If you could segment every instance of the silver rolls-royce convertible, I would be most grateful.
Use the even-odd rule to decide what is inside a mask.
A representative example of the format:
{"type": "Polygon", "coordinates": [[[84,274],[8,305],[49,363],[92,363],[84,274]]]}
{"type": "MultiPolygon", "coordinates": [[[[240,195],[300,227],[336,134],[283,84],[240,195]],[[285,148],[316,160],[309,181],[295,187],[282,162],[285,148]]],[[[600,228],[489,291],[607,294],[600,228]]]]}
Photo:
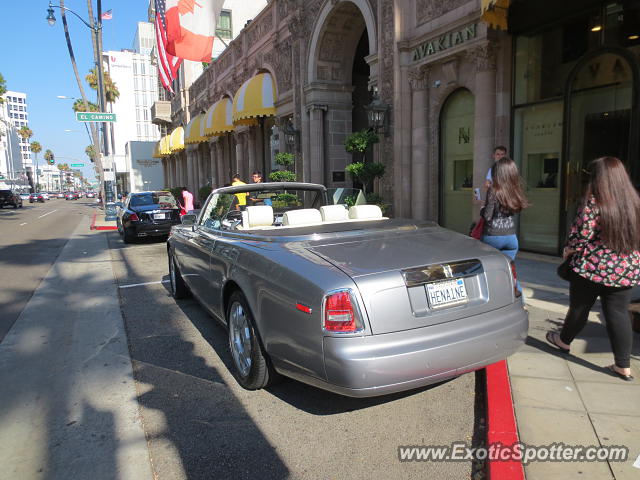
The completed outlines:
{"type": "Polygon", "coordinates": [[[261,183],[215,189],[197,215],[183,215],[182,225],[174,226],[167,244],[171,291],[176,299],[192,294],[203,307],[226,326],[236,380],[246,389],[261,389],[282,375],[347,396],[366,397],[413,389],[460,375],[509,357],[525,342],[529,321],[516,282],[515,266],[505,255],[478,241],[440,227],[436,223],[384,217],[379,206],[362,204],[363,196],[352,189],[327,190],[323,185],[300,183],[261,183]]]}

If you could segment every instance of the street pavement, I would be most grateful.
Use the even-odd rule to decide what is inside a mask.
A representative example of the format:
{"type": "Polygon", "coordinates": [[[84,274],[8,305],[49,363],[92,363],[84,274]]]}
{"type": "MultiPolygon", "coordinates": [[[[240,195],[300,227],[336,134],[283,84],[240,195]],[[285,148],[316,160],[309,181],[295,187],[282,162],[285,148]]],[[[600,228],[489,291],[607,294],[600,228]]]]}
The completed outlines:
{"type": "MultiPolygon", "coordinates": [[[[399,462],[399,445],[446,445],[458,440],[477,447],[484,441],[483,375],[474,373],[428,388],[375,399],[350,399],[288,380],[263,391],[248,392],[239,387],[229,371],[231,366],[225,331],[193,300],[174,301],[168,292],[165,244],[146,240],[125,246],[116,232],[89,231],[93,206],[67,205],[64,210],[81,218],[67,242],[62,232],[52,236],[64,245],[0,345],[0,479],[114,478],[159,479],[252,478],[436,478],[440,479],[483,478],[471,462],[399,462]]],[[[555,276],[556,258],[521,253],[516,263],[527,301],[531,324],[528,344],[508,361],[519,439],[529,445],[626,445],[631,449],[628,462],[560,463],[534,462],[524,467],[528,479],[568,478],[611,479],[638,478],[638,471],[632,464],[640,452],[640,382],[627,383],[606,374],[602,367],[613,362],[599,310],[594,312],[584,334],[572,344],[572,354],[564,357],[544,342],[544,332],[560,326],[568,303],[567,284],[555,276]]],[[[633,374],[640,378],[639,337],[635,336],[633,374]]],[[[0,260],[11,266],[3,252],[18,248],[3,244],[0,260]]],[[[33,231],[34,238],[45,233],[33,231]]]]}
{"type": "Polygon", "coordinates": [[[3,286],[0,290],[0,342],[12,326],[66,243],[76,227],[87,214],[87,210],[91,208],[85,200],[67,201],[60,199],[53,199],[43,203],[30,203],[25,200],[23,208],[0,208],[0,276],[3,286]]]}
{"type": "MultiPolygon", "coordinates": [[[[610,446],[621,445],[630,448],[627,462],[533,462],[524,466],[527,480],[587,478],[597,480],[628,480],[640,478],[640,461],[633,465],[640,456],[640,335],[635,334],[632,358],[632,373],[637,379],[633,382],[626,382],[609,374],[604,368],[614,362],[604,324],[599,300],[582,333],[571,343],[571,355],[563,354],[546,342],[545,335],[548,330],[560,331],[569,303],[568,284],[554,273],[561,259],[532,254],[521,253],[517,261],[518,271],[527,301],[530,321],[529,337],[524,348],[507,360],[520,441],[529,445],[549,445],[553,443],[563,443],[569,446],[610,446]]],[[[638,298],[637,289],[633,295],[638,298]]]]}

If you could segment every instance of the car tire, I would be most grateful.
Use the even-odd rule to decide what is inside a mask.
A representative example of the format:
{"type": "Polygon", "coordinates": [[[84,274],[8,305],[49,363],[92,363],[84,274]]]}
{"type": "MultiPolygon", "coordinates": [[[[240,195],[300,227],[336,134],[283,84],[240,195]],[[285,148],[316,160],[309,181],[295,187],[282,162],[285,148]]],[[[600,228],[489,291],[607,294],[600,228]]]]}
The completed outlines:
{"type": "Polygon", "coordinates": [[[172,296],[176,299],[182,299],[190,297],[190,292],[182,276],[173,256],[170,252],[168,256],[169,267],[169,271],[170,287],[172,296]]]}
{"type": "Polygon", "coordinates": [[[226,315],[229,339],[229,348],[232,359],[233,367],[232,373],[240,385],[247,390],[256,390],[264,388],[272,384],[279,378],[279,374],[274,370],[265,354],[255,328],[253,317],[245,297],[240,291],[234,291],[229,300],[226,315]]]}
{"type": "Polygon", "coordinates": [[[123,241],[128,244],[133,242],[134,238],[134,237],[127,233],[126,227],[125,229],[123,226],[123,241]]]}

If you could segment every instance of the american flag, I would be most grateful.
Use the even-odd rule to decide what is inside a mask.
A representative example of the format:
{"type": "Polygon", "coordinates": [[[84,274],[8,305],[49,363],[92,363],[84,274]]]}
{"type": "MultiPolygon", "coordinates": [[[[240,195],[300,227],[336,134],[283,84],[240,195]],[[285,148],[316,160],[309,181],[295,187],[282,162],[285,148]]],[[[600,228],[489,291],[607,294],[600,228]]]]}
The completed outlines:
{"type": "Polygon", "coordinates": [[[174,93],[171,82],[175,78],[182,59],[173,56],[167,53],[166,49],[167,41],[165,15],[166,4],[165,0],[154,0],[156,13],[156,20],[155,25],[157,46],[158,66],[159,75],[164,88],[171,93],[174,93]]]}
{"type": "Polygon", "coordinates": [[[102,13],[101,15],[101,19],[104,20],[112,20],[112,9],[102,13]]]}

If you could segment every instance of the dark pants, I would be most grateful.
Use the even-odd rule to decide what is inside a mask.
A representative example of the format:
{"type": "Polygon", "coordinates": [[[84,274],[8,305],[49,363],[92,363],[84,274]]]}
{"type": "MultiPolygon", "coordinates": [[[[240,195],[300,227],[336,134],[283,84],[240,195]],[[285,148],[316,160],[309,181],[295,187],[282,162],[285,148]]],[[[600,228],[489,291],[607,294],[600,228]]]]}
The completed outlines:
{"type": "Polygon", "coordinates": [[[564,322],[560,337],[564,343],[569,344],[580,332],[586,324],[589,312],[598,296],[600,296],[604,314],[605,323],[616,365],[621,368],[629,368],[633,337],[631,324],[628,309],[631,297],[631,288],[608,287],[604,285],[590,281],[572,271],[570,271],[570,307],[564,322]]]}

